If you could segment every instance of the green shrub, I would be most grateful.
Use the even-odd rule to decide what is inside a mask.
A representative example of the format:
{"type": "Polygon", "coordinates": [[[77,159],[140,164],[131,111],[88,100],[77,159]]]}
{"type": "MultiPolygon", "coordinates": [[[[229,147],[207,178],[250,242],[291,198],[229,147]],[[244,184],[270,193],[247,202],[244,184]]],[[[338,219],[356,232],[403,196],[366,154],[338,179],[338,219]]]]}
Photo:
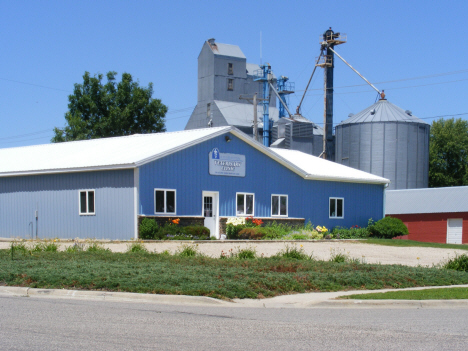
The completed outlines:
{"type": "Polygon", "coordinates": [[[368,238],[370,234],[368,228],[363,228],[356,226],[354,226],[350,228],[339,227],[335,227],[332,232],[332,235],[337,239],[361,239],[368,238]]]}
{"type": "Polygon", "coordinates": [[[239,239],[250,240],[257,240],[261,239],[265,236],[265,232],[264,228],[260,227],[247,227],[249,228],[245,228],[240,231],[239,230],[238,237],[239,239]]]}
{"type": "Polygon", "coordinates": [[[140,239],[146,240],[149,239],[155,239],[156,236],[159,230],[159,226],[157,222],[153,219],[149,218],[145,218],[141,221],[139,229],[139,235],[140,239]]]}
{"type": "Polygon", "coordinates": [[[349,256],[343,251],[332,249],[331,248],[330,262],[341,263],[345,263],[351,260],[349,256]]]}
{"type": "Polygon", "coordinates": [[[147,248],[144,245],[144,244],[137,242],[135,242],[130,245],[129,245],[127,249],[127,253],[144,252],[148,252],[147,248]]]}
{"type": "Polygon", "coordinates": [[[376,222],[368,227],[368,229],[372,236],[382,238],[391,239],[394,237],[408,234],[408,229],[400,219],[392,217],[384,217],[384,218],[376,222]]]}
{"type": "Polygon", "coordinates": [[[166,223],[165,225],[159,228],[155,235],[155,239],[164,240],[178,240],[176,239],[181,240],[181,238],[177,238],[177,236],[179,236],[183,233],[182,229],[184,228],[177,225],[166,223]]]}
{"type": "Polygon", "coordinates": [[[453,259],[449,259],[447,263],[443,266],[445,269],[449,269],[468,272],[468,257],[467,253],[462,255],[458,255],[454,258],[453,259]]]}
{"type": "Polygon", "coordinates": [[[38,243],[35,243],[31,250],[31,252],[35,253],[36,252],[43,252],[45,248],[45,247],[44,243],[40,242],[36,242],[38,243]]]}
{"type": "Polygon", "coordinates": [[[286,245],[285,249],[281,250],[273,257],[301,260],[311,259],[312,257],[307,255],[304,251],[302,247],[298,248],[294,245],[292,246],[286,245]]]}
{"type": "Polygon", "coordinates": [[[193,245],[183,245],[177,250],[176,254],[181,257],[192,257],[199,256],[201,255],[198,250],[198,247],[193,245]]]}
{"type": "Polygon", "coordinates": [[[181,231],[186,234],[192,236],[196,239],[208,240],[210,236],[210,231],[207,227],[198,225],[193,225],[195,226],[188,226],[182,227],[181,231]]]}
{"type": "Polygon", "coordinates": [[[227,239],[238,239],[238,234],[241,230],[245,228],[245,225],[240,224],[238,225],[234,225],[230,223],[226,225],[226,235],[227,239]]]}
{"type": "Polygon", "coordinates": [[[12,241],[10,245],[10,252],[13,259],[15,253],[22,253],[23,255],[30,254],[31,254],[31,252],[26,246],[24,242],[16,242],[12,241]]]}
{"type": "Polygon", "coordinates": [[[275,239],[280,239],[289,234],[293,228],[291,226],[284,224],[279,224],[275,222],[271,222],[273,223],[269,223],[264,227],[265,234],[264,239],[274,240],[275,239]]]}
{"type": "Polygon", "coordinates": [[[242,249],[238,248],[238,251],[233,255],[238,259],[243,259],[241,260],[248,259],[253,259],[257,258],[257,254],[255,249],[253,248],[248,248],[242,249]]]}
{"type": "Polygon", "coordinates": [[[74,244],[70,246],[65,249],[65,252],[70,253],[74,253],[83,251],[83,244],[75,242],[74,244]]]}
{"type": "Polygon", "coordinates": [[[86,249],[87,252],[110,252],[110,249],[106,249],[100,244],[96,242],[92,242],[91,245],[90,243],[86,249]]]}
{"type": "Polygon", "coordinates": [[[58,250],[58,245],[53,242],[49,242],[45,244],[43,250],[46,252],[57,252],[58,250]]]}

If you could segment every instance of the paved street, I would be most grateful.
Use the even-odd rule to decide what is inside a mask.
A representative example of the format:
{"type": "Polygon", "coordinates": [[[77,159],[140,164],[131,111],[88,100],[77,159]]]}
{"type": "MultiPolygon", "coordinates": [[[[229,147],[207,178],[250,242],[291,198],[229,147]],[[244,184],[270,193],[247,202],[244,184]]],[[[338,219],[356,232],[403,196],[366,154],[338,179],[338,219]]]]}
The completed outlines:
{"type": "Polygon", "coordinates": [[[468,309],[461,308],[405,309],[361,308],[311,308],[307,309],[251,308],[245,307],[239,308],[200,306],[168,305],[149,303],[110,302],[10,296],[0,294],[0,337],[2,350],[207,350],[413,350],[466,350],[468,343],[468,309]]]}

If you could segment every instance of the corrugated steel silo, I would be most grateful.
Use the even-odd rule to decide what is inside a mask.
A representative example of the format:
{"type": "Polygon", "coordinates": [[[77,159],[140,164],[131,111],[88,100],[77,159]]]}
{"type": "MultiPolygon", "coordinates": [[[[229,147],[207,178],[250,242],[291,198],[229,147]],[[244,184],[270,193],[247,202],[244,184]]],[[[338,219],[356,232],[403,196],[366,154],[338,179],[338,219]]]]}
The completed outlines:
{"type": "Polygon", "coordinates": [[[392,180],[388,189],[399,189],[424,188],[428,187],[429,151],[429,139],[430,125],[417,117],[412,116],[411,112],[402,109],[382,98],[376,103],[357,114],[350,117],[336,126],[336,162],[392,180]]]}

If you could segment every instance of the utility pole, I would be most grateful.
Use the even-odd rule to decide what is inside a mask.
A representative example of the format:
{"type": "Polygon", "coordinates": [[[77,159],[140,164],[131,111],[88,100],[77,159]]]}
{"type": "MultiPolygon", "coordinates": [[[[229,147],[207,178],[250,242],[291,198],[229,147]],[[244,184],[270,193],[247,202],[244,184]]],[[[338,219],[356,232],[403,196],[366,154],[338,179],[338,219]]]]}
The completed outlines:
{"type": "Polygon", "coordinates": [[[242,94],[239,98],[239,99],[244,100],[246,100],[253,104],[253,119],[254,117],[253,124],[253,132],[254,140],[259,141],[258,134],[258,124],[257,109],[258,101],[262,101],[265,99],[257,98],[257,93],[254,93],[253,97],[243,97],[242,94]]]}
{"type": "Polygon", "coordinates": [[[323,159],[327,159],[327,133],[328,129],[327,120],[328,103],[327,98],[327,75],[325,72],[324,77],[324,118],[323,139],[323,150],[321,155],[323,159]]]}
{"type": "Polygon", "coordinates": [[[254,138],[257,142],[258,140],[258,128],[257,109],[257,93],[255,93],[253,97],[254,119],[253,130],[254,138]]]}

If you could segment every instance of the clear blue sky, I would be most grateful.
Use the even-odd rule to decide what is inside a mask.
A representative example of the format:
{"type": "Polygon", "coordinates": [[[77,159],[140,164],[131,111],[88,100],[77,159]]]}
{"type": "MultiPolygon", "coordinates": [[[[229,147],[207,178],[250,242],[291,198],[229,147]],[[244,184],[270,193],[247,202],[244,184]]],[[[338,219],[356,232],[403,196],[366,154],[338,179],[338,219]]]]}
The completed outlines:
{"type": "MultiPolygon", "coordinates": [[[[169,107],[166,125],[169,132],[183,129],[197,101],[197,57],[205,40],[212,37],[218,42],[238,45],[251,63],[260,63],[260,31],[262,35],[263,62],[270,62],[275,74],[288,76],[296,85],[297,92],[289,101],[293,109],[297,106],[312,70],[315,57],[319,55],[319,36],[329,27],[348,35],[348,42],[335,49],[379,89],[385,89],[389,101],[432,123],[432,116],[465,114],[455,117],[468,118],[468,35],[466,29],[468,9],[468,1],[455,0],[445,1],[300,1],[135,1],[40,1],[2,0],[0,6],[0,148],[48,143],[53,134],[51,129],[64,126],[68,100],[74,84],[81,82],[85,71],[95,74],[111,71],[128,72],[143,85],[154,82],[154,95],[169,107]]],[[[377,94],[343,63],[336,61],[334,115],[337,123],[373,104],[377,94]]],[[[316,123],[323,123],[323,72],[318,70],[303,107],[303,115],[316,123]]]]}

